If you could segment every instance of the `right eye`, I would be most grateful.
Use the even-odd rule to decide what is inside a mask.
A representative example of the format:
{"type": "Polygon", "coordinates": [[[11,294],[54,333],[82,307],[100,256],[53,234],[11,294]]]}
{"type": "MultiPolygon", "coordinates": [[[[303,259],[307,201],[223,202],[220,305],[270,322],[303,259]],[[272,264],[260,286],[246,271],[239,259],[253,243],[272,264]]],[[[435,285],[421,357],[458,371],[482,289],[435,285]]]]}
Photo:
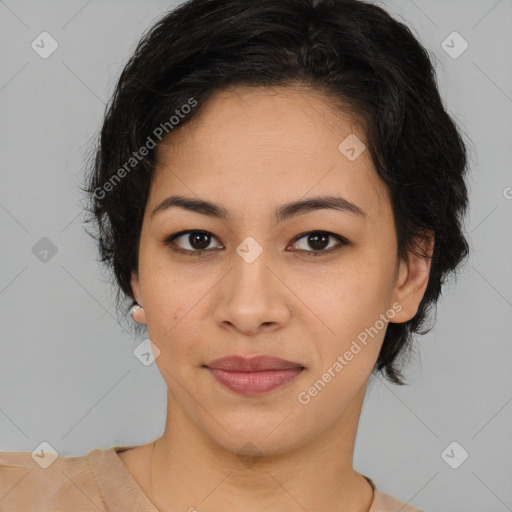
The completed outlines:
{"type": "MultiPolygon", "coordinates": [[[[211,242],[212,238],[217,238],[212,233],[202,230],[187,230],[171,235],[166,238],[165,242],[173,251],[191,256],[194,255],[200,256],[204,252],[209,251],[210,253],[211,249],[207,249],[211,242]],[[179,239],[183,239],[185,247],[174,242],[179,239]]],[[[221,243],[219,249],[224,248],[221,243]]]]}

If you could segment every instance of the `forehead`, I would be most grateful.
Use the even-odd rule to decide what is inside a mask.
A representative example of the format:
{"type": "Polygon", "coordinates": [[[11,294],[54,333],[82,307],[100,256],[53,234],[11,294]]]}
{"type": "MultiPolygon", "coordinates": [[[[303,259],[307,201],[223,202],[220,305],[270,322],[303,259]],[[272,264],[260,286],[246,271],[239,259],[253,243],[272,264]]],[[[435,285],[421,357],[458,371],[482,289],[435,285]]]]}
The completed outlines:
{"type": "Polygon", "coordinates": [[[337,108],[321,93],[303,88],[233,88],[214,93],[202,106],[196,117],[173,132],[157,146],[155,175],[149,200],[153,203],[175,193],[213,198],[218,202],[225,203],[260,201],[281,203],[308,195],[339,194],[369,211],[379,212],[389,200],[387,188],[375,171],[368,150],[364,149],[356,159],[346,158],[352,154],[344,152],[351,143],[359,153],[366,143],[365,131],[350,113],[337,108]]]}

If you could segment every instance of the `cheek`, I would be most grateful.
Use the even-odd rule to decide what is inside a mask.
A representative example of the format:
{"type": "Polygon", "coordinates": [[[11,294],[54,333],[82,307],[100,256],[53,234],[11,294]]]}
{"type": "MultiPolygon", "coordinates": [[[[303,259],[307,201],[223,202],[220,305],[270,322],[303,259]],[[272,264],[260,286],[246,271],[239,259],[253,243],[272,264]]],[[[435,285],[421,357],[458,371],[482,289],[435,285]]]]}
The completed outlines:
{"type": "Polygon", "coordinates": [[[161,351],[166,351],[168,347],[167,339],[173,336],[182,319],[190,307],[187,307],[190,297],[188,282],[186,287],[185,283],[176,270],[171,268],[165,257],[165,251],[152,248],[149,244],[141,245],[142,249],[139,256],[139,271],[142,295],[149,338],[158,346],[161,351]]]}
{"type": "Polygon", "coordinates": [[[195,361],[199,365],[200,341],[204,341],[206,330],[206,320],[208,301],[208,292],[214,285],[216,281],[211,272],[199,271],[191,273],[169,264],[153,265],[149,262],[147,269],[144,293],[147,325],[149,338],[159,347],[161,356],[156,361],[163,376],[167,379],[166,373],[162,371],[164,366],[167,372],[177,376],[180,368],[186,368],[195,361]]]}
{"type": "Polygon", "coordinates": [[[394,266],[391,258],[372,253],[366,254],[361,250],[323,272],[320,268],[315,272],[315,276],[311,275],[304,280],[309,282],[308,286],[302,286],[301,293],[321,316],[326,315],[333,324],[350,325],[373,319],[388,308],[393,289],[394,266]]]}
{"type": "Polygon", "coordinates": [[[346,378],[360,380],[352,371],[357,368],[357,372],[370,373],[378,356],[387,327],[386,315],[390,308],[393,288],[394,263],[392,258],[384,258],[376,253],[361,254],[348,259],[341,265],[322,276],[317,276],[315,288],[305,295],[306,289],[301,290],[302,296],[308,297],[308,306],[322,321],[321,335],[313,333],[320,356],[322,368],[328,368],[336,362],[338,357],[346,354],[347,366],[342,372],[346,378]]]}
{"type": "Polygon", "coordinates": [[[312,333],[318,358],[304,386],[301,390],[302,394],[297,397],[299,403],[310,410],[310,414],[307,419],[322,416],[324,420],[335,419],[339,412],[345,409],[358,391],[365,383],[371,374],[379,354],[388,324],[386,315],[389,315],[390,281],[389,272],[382,268],[382,262],[374,261],[365,270],[364,259],[359,259],[358,263],[330,276],[325,282],[330,283],[328,293],[316,296],[315,307],[324,323],[329,326],[328,335],[312,333]]]}
{"type": "MultiPolygon", "coordinates": [[[[139,264],[140,274],[143,285],[143,297],[147,308],[148,322],[155,325],[166,324],[168,329],[179,320],[197,299],[195,297],[203,287],[201,280],[190,269],[191,265],[178,265],[172,262],[170,255],[170,249],[166,249],[164,245],[154,240],[147,240],[142,247],[139,264]]],[[[195,260],[191,256],[192,264],[195,260]]]]}

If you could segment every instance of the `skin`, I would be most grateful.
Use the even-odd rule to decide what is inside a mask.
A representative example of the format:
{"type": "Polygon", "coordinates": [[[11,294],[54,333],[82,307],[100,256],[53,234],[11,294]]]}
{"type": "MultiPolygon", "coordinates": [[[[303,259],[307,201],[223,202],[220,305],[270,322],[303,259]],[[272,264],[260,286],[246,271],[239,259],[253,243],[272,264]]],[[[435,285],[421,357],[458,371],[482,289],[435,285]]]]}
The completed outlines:
{"type": "MultiPolygon", "coordinates": [[[[164,434],[154,442],[118,454],[151,501],[162,511],[311,511],[318,510],[363,512],[369,509],[373,494],[370,485],[352,466],[355,437],[367,384],[386,333],[384,327],[306,405],[298,400],[298,394],[308,390],[366,328],[374,325],[381,315],[398,303],[401,309],[391,321],[404,322],[414,317],[426,287],[431,259],[410,254],[408,261],[399,261],[389,191],[374,169],[368,150],[351,162],[337,147],[350,133],[365,141],[365,133],[349,113],[338,110],[321,93],[303,88],[251,89],[235,88],[216,93],[203,107],[198,117],[174,132],[157,148],[157,166],[147,205],[140,239],[138,271],[131,274],[134,297],[143,308],[136,312],[135,321],[147,324],[148,336],[161,352],[155,361],[168,387],[167,420],[164,434]],[[256,398],[239,395],[217,383],[204,365],[217,358],[234,354],[253,355],[268,354],[299,363],[306,369],[289,384],[256,398]],[[275,223],[271,215],[278,207],[291,201],[325,195],[339,195],[363,209],[365,216],[331,209],[318,209],[275,223]],[[232,219],[223,220],[173,206],[150,217],[153,209],[169,196],[178,194],[213,201],[230,211],[232,219]],[[164,239],[189,228],[211,232],[211,241],[201,256],[174,253],[164,239]],[[315,230],[340,235],[350,242],[332,253],[307,256],[319,246],[309,244],[307,235],[296,241],[296,236],[315,230]],[[262,253],[250,265],[235,250],[248,235],[262,247],[262,253]],[[240,456],[261,456],[243,462],[240,456]]],[[[173,243],[194,252],[187,234],[173,243]]],[[[331,236],[322,247],[331,248],[340,243],[331,236]]],[[[431,252],[433,239],[423,247],[431,252]]]]}

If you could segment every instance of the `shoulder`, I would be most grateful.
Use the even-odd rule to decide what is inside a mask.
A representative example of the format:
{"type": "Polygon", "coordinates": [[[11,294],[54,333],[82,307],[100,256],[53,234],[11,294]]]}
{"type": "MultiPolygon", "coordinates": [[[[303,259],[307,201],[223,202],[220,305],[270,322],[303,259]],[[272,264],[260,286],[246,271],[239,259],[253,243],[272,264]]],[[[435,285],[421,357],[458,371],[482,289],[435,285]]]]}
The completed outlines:
{"type": "Polygon", "coordinates": [[[421,510],[410,505],[396,498],[377,489],[374,489],[374,499],[371,507],[369,512],[422,512],[421,510]]]}
{"type": "Polygon", "coordinates": [[[87,455],[70,457],[62,457],[45,452],[37,453],[18,451],[19,452],[0,451],[0,512],[22,510],[27,512],[52,510],[56,512],[61,510],[100,511],[106,510],[103,506],[99,487],[89,462],[90,455],[103,450],[91,450],[87,455]]]}
{"type": "Polygon", "coordinates": [[[370,484],[374,492],[374,496],[369,512],[424,512],[394,497],[379,490],[372,479],[365,475],[363,475],[370,484]]]}

